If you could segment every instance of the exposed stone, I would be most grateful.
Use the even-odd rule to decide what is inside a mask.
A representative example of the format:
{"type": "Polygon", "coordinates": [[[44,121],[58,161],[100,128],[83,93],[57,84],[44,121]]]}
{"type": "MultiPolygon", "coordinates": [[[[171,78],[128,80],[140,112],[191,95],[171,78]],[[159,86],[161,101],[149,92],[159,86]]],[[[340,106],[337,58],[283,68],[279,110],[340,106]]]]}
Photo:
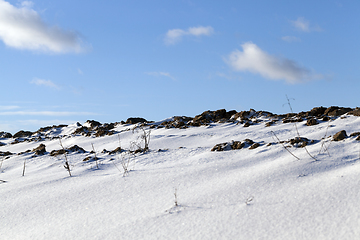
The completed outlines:
{"type": "Polygon", "coordinates": [[[306,146],[306,144],[307,146],[309,142],[312,142],[308,139],[303,137],[295,137],[294,139],[290,139],[290,144],[296,147],[297,147],[301,148],[306,146]]]}
{"type": "Polygon", "coordinates": [[[17,138],[30,137],[33,133],[29,131],[24,131],[22,130],[18,132],[13,135],[13,138],[17,138]]]}
{"type": "Polygon", "coordinates": [[[81,153],[85,153],[86,151],[82,148],[77,145],[73,145],[72,147],[66,149],[68,150],[68,151],[72,153],[73,152],[81,153]]]}
{"type": "Polygon", "coordinates": [[[88,134],[90,130],[89,128],[85,126],[82,126],[78,128],[71,134],[77,135],[76,134],[86,135],[88,134]]]}
{"type": "Polygon", "coordinates": [[[12,138],[12,134],[7,132],[0,132],[0,138],[12,138]]]}
{"type": "Polygon", "coordinates": [[[309,120],[308,118],[306,125],[309,126],[317,125],[318,123],[318,121],[314,118],[310,118],[309,120]]]}
{"type": "Polygon", "coordinates": [[[360,116],[360,108],[359,110],[358,108],[354,110],[349,112],[350,115],[359,116],[360,116]]]}
{"type": "Polygon", "coordinates": [[[255,143],[253,144],[248,148],[251,149],[255,149],[261,145],[259,143],[255,143]]]}
{"type": "Polygon", "coordinates": [[[244,127],[248,127],[252,125],[250,122],[246,122],[243,126],[244,127]]]}
{"type": "Polygon", "coordinates": [[[334,135],[333,138],[334,141],[340,141],[346,138],[347,136],[346,132],[347,131],[343,130],[339,132],[334,135]]]}
{"type": "Polygon", "coordinates": [[[136,117],[134,118],[128,118],[126,122],[124,123],[129,124],[133,124],[142,123],[146,123],[147,121],[147,120],[143,118],[136,117]]]}
{"type": "Polygon", "coordinates": [[[231,145],[228,143],[219,143],[221,144],[217,144],[210,150],[213,151],[220,151],[231,150],[231,145]]]}
{"type": "Polygon", "coordinates": [[[320,106],[322,107],[316,107],[307,112],[306,116],[307,115],[308,116],[312,116],[319,117],[323,115],[325,113],[326,109],[327,108],[320,106]]]}
{"type": "Polygon", "coordinates": [[[109,156],[110,155],[123,152],[124,150],[120,147],[118,147],[114,150],[109,152],[109,156]]]}
{"type": "Polygon", "coordinates": [[[255,143],[253,141],[249,139],[245,139],[244,142],[248,144],[249,145],[251,145],[255,143]]]}
{"type": "Polygon", "coordinates": [[[47,147],[43,144],[40,144],[38,147],[33,149],[32,152],[36,153],[34,154],[37,155],[44,155],[46,152],[46,148],[44,147],[47,147]]]}
{"type": "Polygon", "coordinates": [[[0,150],[0,156],[9,156],[14,154],[8,151],[6,152],[1,152],[0,150]]]}
{"type": "Polygon", "coordinates": [[[330,106],[332,107],[327,108],[324,113],[324,115],[333,116],[339,116],[344,114],[353,110],[352,108],[345,108],[341,107],[341,108],[337,106],[330,106]]]}
{"type": "Polygon", "coordinates": [[[63,149],[59,149],[61,150],[54,150],[50,152],[50,156],[56,156],[61,155],[66,153],[67,152],[63,149]]]}
{"type": "Polygon", "coordinates": [[[101,123],[97,121],[93,120],[88,120],[84,123],[87,123],[90,127],[90,129],[94,129],[99,126],[101,126],[101,123]]]}
{"type": "Polygon", "coordinates": [[[360,132],[353,132],[355,133],[351,133],[350,136],[351,137],[359,136],[360,134],[360,132]]]}
{"type": "Polygon", "coordinates": [[[237,113],[235,110],[230,111],[228,112],[224,109],[219,109],[221,110],[211,111],[206,111],[199,115],[195,116],[191,125],[194,126],[200,125],[212,122],[217,122],[219,121],[224,122],[229,121],[231,117],[237,113]]]}
{"type": "Polygon", "coordinates": [[[245,145],[246,144],[239,142],[241,141],[233,141],[231,145],[231,149],[235,150],[236,149],[242,149],[245,145]]]}

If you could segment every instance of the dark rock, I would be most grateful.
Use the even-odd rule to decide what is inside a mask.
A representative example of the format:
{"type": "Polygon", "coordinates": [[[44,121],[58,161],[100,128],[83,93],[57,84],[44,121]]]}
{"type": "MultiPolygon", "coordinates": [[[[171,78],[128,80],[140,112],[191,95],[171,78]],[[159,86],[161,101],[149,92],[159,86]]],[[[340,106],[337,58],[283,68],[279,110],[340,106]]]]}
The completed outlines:
{"type": "Polygon", "coordinates": [[[22,130],[18,132],[13,135],[13,138],[17,138],[30,137],[33,133],[29,131],[24,131],[22,130]]]}
{"type": "Polygon", "coordinates": [[[71,134],[77,135],[75,134],[87,135],[89,133],[90,129],[88,127],[84,126],[78,128],[71,134]]]}
{"type": "Polygon", "coordinates": [[[12,138],[13,137],[11,133],[5,132],[0,132],[0,138],[12,138]]]}
{"type": "Polygon", "coordinates": [[[123,152],[124,150],[120,147],[118,147],[114,150],[109,152],[109,156],[110,155],[123,152]]]}
{"type": "Polygon", "coordinates": [[[213,151],[220,151],[231,150],[231,147],[229,143],[221,143],[216,145],[210,150],[213,151]]]}
{"type": "Polygon", "coordinates": [[[351,134],[350,133],[350,137],[352,137],[359,136],[360,134],[360,132],[355,132],[351,134]]]}
{"type": "Polygon", "coordinates": [[[354,110],[349,112],[350,115],[359,116],[360,116],[360,108],[359,110],[358,108],[354,110]]]}
{"type": "Polygon", "coordinates": [[[239,142],[241,141],[233,141],[231,145],[231,149],[235,150],[238,149],[242,149],[245,145],[246,144],[239,142]]]}
{"type": "Polygon", "coordinates": [[[345,108],[341,107],[341,108],[337,106],[330,106],[332,107],[327,108],[324,113],[324,115],[333,116],[339,116],[344,114],[353,110],[352,108],[345,108]]]}
{"type": "Polygon", "coordinates": [[[308,118],[306,125],[309,126],[317,125],[318,123],[318,121],[314,118],[310,118],[309,120],[308,118]]]}
{"type": "Polygon", "coordinates": [[[142,123],[146,123],[147,121],[146,119],[137,117],[135,118],[128,118],[126,122],[124,123],[129,124],[133,124],[142,123]]]}
{"type": "Polygon", "coordinates": [[[6,152],[1,152],[0,150],[0,156],[9,156],[14,154],[8,151],[6,152]]]}
{"type": "Polygon", "coordinates": [[[66,153],[66,150],[62,149],[58,150],[54,150],[50,152],[50,156],[56,156],[61,155],[66,153]]]}
{"type": "Polygon", "coordinates": [[[355,139],[358,141],[360,141],[360,135],[355,139]]]}
{"type": "Polygon", "coordinates": [[[88,123],[90,125],[90,129],[94,129],[99,126],[101,126],[101,123],[97,121],[93,120],[88,120],[84,123],[88,123]]]}
{"type": "Polygon", "coordinates": [[[71,153],[74,152],[81,153],[85,153],[86,151],[82,148],[77,145],[73,145],[72,147],[66,149],[71,153]]]}
{"type": "Polygon", "coordinates": [[[320,106],[322,107],[316,107],[312,109],[305,114],[308,116],[312,116],[319,117],[323,115],[325,113],[326,109],[327,108],[320,106]]]}
{"type": "Polygon", "coordinates": [[[248,144],[249,145],[251,145],[255,143],[253,141],[249,139],[245,139],[244,142],[248,144]]]}
{"type": "Polygon", "coordinates": [[[340,141],[346,138],[347,136],[346,132],[347,131],[343,130],[339,132],[334,135],[333,138],[334,141],[340,141]]]}
{"type": "Polygon", "coordinates": [[[252,125],[251,123],[247,121],[243,126],[244,127],[248,127],[252,125]]]}
{"type": "Polygon", "coordinates": [[[37,155],[44,155],[46,152],[46,148],[44,147],[47,147],[43,144],[40,144],[38,147],[33,149],[32,152],[36,153],[34,154],[37,155]]]}
{"type": "Polygon", "coordinates": [[[237,113],[235,110],[230,111],[228,112],[224,109],[219,109],[221,110],[211,111],[209,110],[202,113],[202,114],[195,116],[192,123],[198,123],[196,124],[190,124],[193,126],[201,125],[212,122],[217,122],[219,121],[224,122],[229,121],[231,117],[237,113]]]}
{"type": "Polygon", "coordinates": [[[329,121],[331,119],[327,116],[324,116],[322,119],[322,121],[329,121]]]}
{"type": "Polygon", "coordinates": [[[56,129],[61,128],[69,126],[67,125],[61,124],[63,125],[55,125],[41,128],[34,133],[43,133],[48,131],[52,129],[56,129]]]}
{"type": "Polygon", "coordinates": [[[261,145],[259,143],[255,143],[253,144],[248,148],[251,149],[255,149],[261,145]]]}
{"type": "Polygon", "coordinates": [[[290,144],[296,147],[302,148],[303,147],[307,146],[310,141],[309,139],[302,137],[295,137],[294,139],[290,139],[290,144]]]}

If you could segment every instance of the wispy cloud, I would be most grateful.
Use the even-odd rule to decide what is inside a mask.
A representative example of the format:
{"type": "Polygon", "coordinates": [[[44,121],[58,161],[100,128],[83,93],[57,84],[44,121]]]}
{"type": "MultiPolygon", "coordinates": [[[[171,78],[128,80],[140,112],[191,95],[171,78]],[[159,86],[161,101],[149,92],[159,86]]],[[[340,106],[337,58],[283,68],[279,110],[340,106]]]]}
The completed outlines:
{"type": "Polygon", "coordinates": [[[176,44],[177,43],[182,40],[183,36],[187,36],[186,35],[190,36],[194,36],[198,37],[203,36],[209,36],[213,34],[214,34],[214,29],[210,26],[205,27],[201,26],[197,27],[191,27],[186,30],[180,29],[176,29],[168,30],[164,39],[165,44],[170,45],[176,44]]]}
{"type": "Polygon", "coordinates": [[[283,41],[290,42],[299,42],[302,40],[300,38],[292,36],[285,36],[281,38],[283,41]]]}
{"type": "Polygon", "coordinates": [[[5,110],[6,111],[11,110],[18,109],[21,107],[12,105],[10,106],[0,106],[0,111],[4,111],[5,110]]]}
{"type": "Polygon", "coordinates": [[[319,74],[314,73],[308,69],[291,60],[284,58],[270,55],[262,50],[255,44],[251,42],[247,42],[242,45],[243,51],[236,50],[231,53],[225,60],[234,70],[239,71],[247,71],[259,74],[265,78],[269,79],[278,80],[284,80],[289,83],[297,83],[317,79],[323,78],[323,76],[319,74]]]}
{"type": "Polygon", "coordinates": [[[58,53],[62,53],[73,52],[77,53],[85,51],[84,45],[78,33],[74,31],[65,30],[55,26],[50,26],[45,23],[37,12],[32,9],[33,3],[30,1],[23,1],[19,7],[13,6],[8,1],[0,0],[0,38],[7,46],[19,49],[23,49],[40,51],[58,53]]]}
{"type": "Polygon", "coordinates": [[[98,114],[90,112],[76,112],[52,111],[8,111],[6,112],[0,112],[0,115],[3,116],[74,116],[93,115],[98,115],[98,114]]]}
{"type": "Polygon", "coordinates": [[[310,25],[310,21],[306,19],[303,17],[298,17],[298,19],[294,21],[291,21],[292,24],[297,30],[305,32],[319,31],[323,31],[322,30],[318,25],[310,25]]]}
{"type": "Polygon", "coordinates": [[[176,80],[170,73],[166,72],[146,72],[147,75],[149,75],[153,76],[158,77],[162,76],[170,78],[175,81],[176,80]]]}
{"type": "Polygon", "coordinates": [[[44,86],[56,89],[60,89],[60,87],[50,80],[45,80],[37,78],[35,78],[29,83],[34,84],[40,86],[44,86]]]}

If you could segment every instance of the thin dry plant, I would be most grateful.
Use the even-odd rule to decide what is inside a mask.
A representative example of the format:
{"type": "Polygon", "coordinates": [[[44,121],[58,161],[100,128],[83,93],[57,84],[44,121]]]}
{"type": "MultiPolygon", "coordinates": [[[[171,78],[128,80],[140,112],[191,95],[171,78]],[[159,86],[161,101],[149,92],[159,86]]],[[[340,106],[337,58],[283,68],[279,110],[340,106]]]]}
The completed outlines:
{"type": "Polygon", "coordinates": [[[175,207],[178,207],[178,203],[177,192],[177,188],[175,188],[174,191],[174,203],[175,207]]]}
{"type": "Polygon", "coordinates": [[[26,162],[26,158],[25,158],[23,166],[23,169],[22,176],[26,175],[25,174],[26,162]]]}
{"type": "MultiPolygon", "coordinates": [[[[294,113],[291,105],[290,100],[286,94],[287,102],[289,103],[287,103],[291,111],[291,113],[294,113]]],[[[304,148],[308,155],[316,161],[317,161],[317,159],[309,153],[308,148],[307,150],[306,146],[302,147],[304,148]]],[[[298,136],[301,140],[301,137],[298,130],[296,122],[294,122],[294,125],[298,136]]]]}
{"type": "Polygon", "coordinates": [[[61,138],[59,138],[60,145],[64,151],[65,161],[64,167],[68,172],[70,177],[72,176],[71,173],[70,167],[67,157],[66,151],[64,147],[63,146],[62,141],[61,143],[61,138]]]}
{"type": "Polygon", "coordinates": [[[287,151],[294,157],[298,160],[300,160],[300,158],[299,158],[292,153],[279,139],[276,134],[272,131],[271,132],[275,137],[278,143],[282,145],[285,150],[287,151]]]}
{"type": "Polygon", "coordinates": [[[0,171],[2,167],[2,166],[5,156],[3,156],[0,164],[0,171]]]}
{"type": "Polygon", "coordinates": [[[95,149],[93,143],[91,143],[95,157],[95,160],[97,169],[99,169],[97,158],[95,149]]]}
{"type": "Polygon", "coordinates": [[[326,151],[328,154],[330,158],[330,152],[329,154],[328,148],[331,143],[331,141],[328,146],[325,145],[327,141],[325,141],[329,127],[330,127],[330,121],[329,119],[328,125],[326,129],[324,137],[323,136],[324,141],[323,141],[320,149],[319,154],[321,154],[321,152],[324,148],[324,152],[326,151]]]}

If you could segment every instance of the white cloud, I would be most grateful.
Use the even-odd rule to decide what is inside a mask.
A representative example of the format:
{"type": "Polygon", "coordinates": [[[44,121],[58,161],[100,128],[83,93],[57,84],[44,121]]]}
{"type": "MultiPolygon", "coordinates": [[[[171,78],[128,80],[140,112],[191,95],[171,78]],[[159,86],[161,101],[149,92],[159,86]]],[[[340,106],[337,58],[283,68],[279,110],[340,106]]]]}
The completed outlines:
{"type": "Polygon", "coordinates": [[[9,112],[9,111],[7,112],[0,112],[0,115],[3,116],[29,116],[33,115],[38,116],[73,116],[92,115],[99,115],[94,113],[88,112],[65,112],[47,111],[13,111],[9,112]]]}
{"type": "Polygon", "coordinates": [[[49,26],[43,21],[38,13],[31,8],[33,3],[29,1],[23,1],[20,7],[16,7],[3,0],[0,0],[0,38],[7,46],[19,49],[33,50],[57,53],[75,52],[78,53],[84,51],[79,34],[73,31],[64,30],[56,26],[49,26]]]}
{"type": "Polygon", "coordinates": [[[310,26],[310,21],[307,20],[303,17],[299,17],[297,20],[293,21],[291,21],[292,25],[297,29],[304,32],[321,31],[323,30],[318,26],[310,26]]]}
{"type": "Polygon", "coordinates": [[[203,35],[205,36],[209,36],[213,34],[214,33],[214,29],[210,26],[205,27],[201,26],[197,27],[191,27],[187,29],[189,30],[175,29],[169,30],[166,34],[165,39],[164,37],[165,44],[170,45],[175,44],[180,41],[181,41],[182,37],[187,35],[191,36],[195,36],[198,37],[203,35]]]}
{"type": "Polygon", "coordinates": [[[35,78],[29,83],[34,84],[40,86],[44,86],[57,89],[59,89],[61,88],[50,80],[46,80],[35,78]]]}
{"type": "Polygon", "coordinates": [[[297,83],[315,79],[319,79],[324,77],[321,75],[317,75],[308,69],[301,66],[295,62],[291,60],[285,58],[277,57],[271,55],[263,51],[255,44],[251,42],[247,42],[242,45],[243,51],[236,50],[232,52],[226,60],[226,61],[234,70],[239,71],[247,71],[259,74],[264,77],[268,79],[279,80],[284,80],[289,83],[297,83]]]}
{"type": "Polygon", "coordinates": [[[21,108],[18,106],[0,106],[0,111],[7,110],[11,110],[21,108]]]}
{"type": "Polygon", "coordinates": [[[302,40],[300,38],[292,36],[286,36],[282,37],[282,40],[288,42],[299,42],[302,40]]]}
{"type": "Polygon", "coordinates": [[[78,73],[78,74],[83,75],[83,71],[79,68],[77,69],[78,73]]]}
{"type": "Polygon", "coordinates": [[[148,72],[145,74],[158,77],[160,76],[164,76],[173,79],[171,80],[176,80],[170,73],[166,72],[148,72]]]}

